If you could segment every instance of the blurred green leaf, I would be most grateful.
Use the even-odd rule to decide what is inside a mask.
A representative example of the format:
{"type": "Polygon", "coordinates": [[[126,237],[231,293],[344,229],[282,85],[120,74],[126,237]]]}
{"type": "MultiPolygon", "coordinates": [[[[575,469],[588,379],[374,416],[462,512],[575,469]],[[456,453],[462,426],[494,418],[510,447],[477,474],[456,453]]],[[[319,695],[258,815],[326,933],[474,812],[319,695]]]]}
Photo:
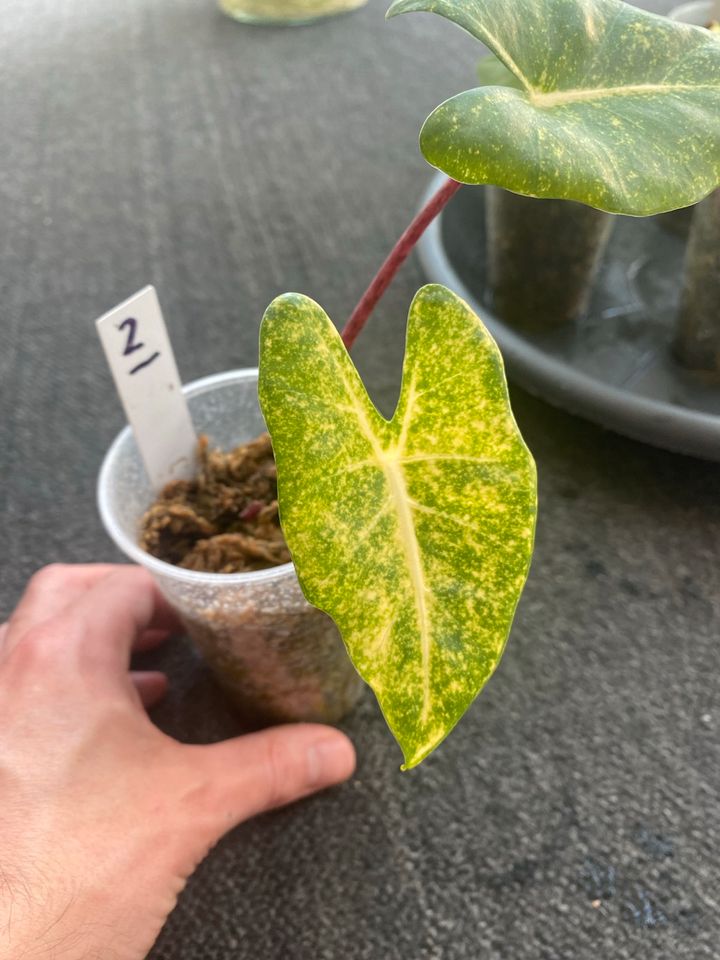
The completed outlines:
{"type": "MultiPolygon", "coordinates": [[[[511,86],[497,72],[494,85],[466,91],[441,104],[430,116],[421,131],[421,149],[428,162],[460,182],[495,184],[525,195],[571,199],[614,213],[647,215],[685,206],[701,199],[720,183],[720,39],[707,30],[666,19],[613,0],[395,0],[387,16],[414,11],[434,12],[455,22],[488,46],[515,78],[511,86]]],[[[482,82],[497,68],[488,63],[482,82]]]]}

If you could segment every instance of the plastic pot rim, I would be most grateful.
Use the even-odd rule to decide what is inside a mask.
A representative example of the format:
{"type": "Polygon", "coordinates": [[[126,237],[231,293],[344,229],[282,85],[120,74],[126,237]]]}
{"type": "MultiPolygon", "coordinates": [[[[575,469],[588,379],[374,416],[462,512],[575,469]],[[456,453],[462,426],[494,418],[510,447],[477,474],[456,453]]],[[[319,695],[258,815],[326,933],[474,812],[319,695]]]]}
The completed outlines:
{"type": "MultiPolygon", "coordinates": [[[[141,565],[157,576],[195,584],[211,583],[221,585],[253,584],[282,578],[295,570],[292,562],[261,570],[242,573],[222,574],[184,569],[157,558],[143,550],[133,538],[127,535],[116,521],[109,497],[110,480],[122,451],[126,444],[132,440],[132,429],[128,424],[115,438],[104,457],[98,477],[96,492],[98,510],[106,531],[116,545],[128,558],[141,565]]],[[[183,394],[188,397],[197,396],[234,382],[251,380],[258,381],[258,368],[241,368],[211,375],[192,381],[182,387],[183,394]]]]}

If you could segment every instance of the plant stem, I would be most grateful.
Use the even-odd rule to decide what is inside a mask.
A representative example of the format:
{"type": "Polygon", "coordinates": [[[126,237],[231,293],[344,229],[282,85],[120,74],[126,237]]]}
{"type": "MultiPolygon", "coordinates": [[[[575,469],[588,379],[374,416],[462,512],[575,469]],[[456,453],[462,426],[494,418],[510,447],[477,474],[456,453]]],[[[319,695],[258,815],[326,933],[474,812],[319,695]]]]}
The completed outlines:
{"type": "Polygon", "coordinates": [[[401,236],[380,268],[360,300],[342,331],[341,335],[346,348],[350,350],[365,323],[397,272],[429,225],[446,205],[462,184],[452,179],[448,179],[419,212],[401,236]]]}

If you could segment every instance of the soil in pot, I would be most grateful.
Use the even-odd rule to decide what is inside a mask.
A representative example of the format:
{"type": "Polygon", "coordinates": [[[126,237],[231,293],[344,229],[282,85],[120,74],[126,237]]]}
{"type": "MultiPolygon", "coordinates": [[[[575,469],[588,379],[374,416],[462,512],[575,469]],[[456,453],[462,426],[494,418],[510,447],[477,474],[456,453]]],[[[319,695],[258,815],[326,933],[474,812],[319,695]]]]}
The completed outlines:
{"type": "Polygon", "coordinates": [[[683,367],[708,379],[720,381],[720,189],[716,191],[695,206],[686,255],[683,290],[679,313],[675,349],[676,356],[683,367]]]}
{"type": "Polygon", "coordinates": [[[229,452],[210,450],[207,437],[201,437],[198,446],[198,472],[195,479],[175,481],[167,485],[143,517],[140,544],[147,552],[164,561],[183,568],[214,573],[237,573],[263,569],[289,562],[290,557],[278,520],[277,475],[269,435],[263,435],[229,452]]]}
{"type": "Polygon", "coordinates": [[[573,201],[530,198],[492,187],[488,192],[487,215],[487,273],[490,287],[489,300],[495,314],[507,324],[518,329],[537,332],[553,329],[574,321],[587,310],[592,287],[614,221],[610,215],[573,201]]]}

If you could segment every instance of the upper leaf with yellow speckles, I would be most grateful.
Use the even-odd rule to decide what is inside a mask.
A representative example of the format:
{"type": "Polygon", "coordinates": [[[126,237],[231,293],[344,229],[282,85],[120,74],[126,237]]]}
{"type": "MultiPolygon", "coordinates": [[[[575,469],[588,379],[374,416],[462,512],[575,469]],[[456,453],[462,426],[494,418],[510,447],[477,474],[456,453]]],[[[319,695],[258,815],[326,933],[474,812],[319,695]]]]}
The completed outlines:
{"type": "Polygon", "coordinates": [[[414,11],[434,12],[450,19],[485,43],[515,78],[507,84],[491,60],[481,68],[482,87],[459,94],[437,107],[421,131],[421,149],[427,161],[462,183],[491,183],[530,196],[572,199],[610,212],[642,216],[685,206],[701,199],[720,183],[720,38],[709,31],[656,16],[617,0],[395,0],[387,16],[414,11]]]}
{"type": "Polygon", "coordinates": [[[295,293],[279,297],[268,308],[261,327],[260,398],[276,456],[282,525],[306,598],[335,618],[356,668],[374,690],[389,725],[403,749],[406,768],[418,764],[447,735],[495,669],[501,655],[531,558],[536,507],[535,466],[512,417],[500,352],[482,323],[463,301],[439,284],[420,289],[410,309],[401,394],[393,419],[387,422],[376,410],[333,324],[316,302],[295,293]]]}

